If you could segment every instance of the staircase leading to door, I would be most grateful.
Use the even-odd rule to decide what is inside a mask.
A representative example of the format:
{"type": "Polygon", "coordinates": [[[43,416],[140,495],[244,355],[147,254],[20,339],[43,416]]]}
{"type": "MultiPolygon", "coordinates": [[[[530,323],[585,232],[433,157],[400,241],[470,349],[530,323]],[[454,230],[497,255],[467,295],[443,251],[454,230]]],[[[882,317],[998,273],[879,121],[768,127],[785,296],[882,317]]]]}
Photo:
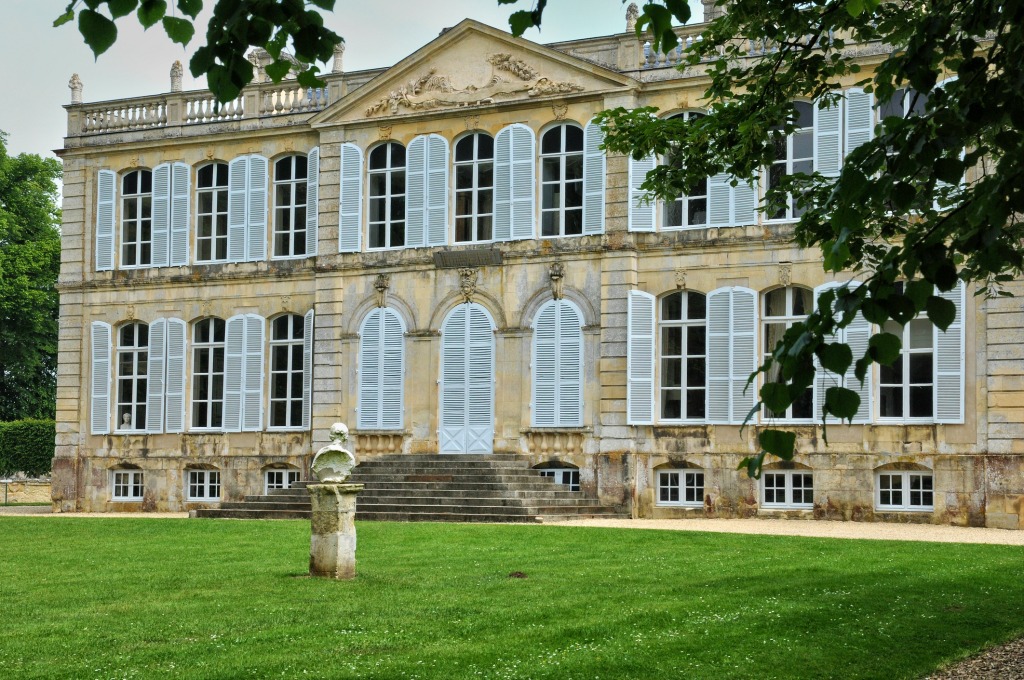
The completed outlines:
{"type": "MultiPolygon", "coordinates": [[[[580,491],[569,491],[563,486],[531,469],[526,461],[516,455],[476,455],[386,456],[361,463],[354,470],[350,482],[366,485],[358,497],[356,520],[479,522],[539,522],[595,517],[629,517],[615,508],[604,505],[580,491]]],[[[289,489],[272,490],[266,495],[247,496],[243,502],[224,502],[220,507],[196,511],[197,516],[248,519],[285,519],[310,518],[311,509],[305,481],[289,489]]]]}

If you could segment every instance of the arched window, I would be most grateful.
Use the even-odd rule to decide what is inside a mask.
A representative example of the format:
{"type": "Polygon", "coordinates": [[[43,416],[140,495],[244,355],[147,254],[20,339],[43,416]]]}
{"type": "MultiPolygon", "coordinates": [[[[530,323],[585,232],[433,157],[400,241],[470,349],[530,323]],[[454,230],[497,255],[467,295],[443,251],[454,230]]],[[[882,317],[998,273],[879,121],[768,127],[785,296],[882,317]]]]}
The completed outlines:
{"type": "Polygon", "coordinates": [[[359,427],[365,429],[400,429],[403,425],[404,339],[404,325],[396,311],[388,308],[376,308],[367,315],[360,327],[358,417],[359,427]]]}
{"type": "Polygon", "coordinates": [[[376,146],[370,153],[368,162],[369,178],[369,247],[373,249],[393,248],[405,246],[406,218],[406,149],[395,141],[376,146]]]}
{"type": "Polygon", "coordinates": [[[270,345],[271,364],[270,369],[270,428],[288,428],[303,427],[304,359],[304,318],[299,315],[290,314],[277,317],[272,322],[270,345]]]}
{"type": "Polygon", "coordinates": [[[494,139],[486,133],[474,133],[463,137],[456,143],[454,164],[455,178],[455,242],[491,241],[493,237],[494,153],[494,139]]]}
{"type": "Polygon", "coordinates": [[[274,165],[274,194],[273,251],[274,257],[298,257],[306,255],[307,168],[307,157],[299,155],[290,155],[277,160],[274,165]]]}
{"type": "Polygon", "coordinates": [[[193,327],[192,380],[192,429],[218,429],[223,428],[225,356],[225,322],[218,318],[207,318],[196,322],[193,327]]]}
{"type": "Polygon", "coordinates": [[[697,292],[681,291],[663,297],[660,306],[659,324],[661,421],[704,419],[706,414],[706,296],[697,292]]]}
{"type": "Polygon", "coordinates": [[[533,387],[532,402],[532,424],[536,427],[578,427],[583,425],[583,355],[582,314],[574,303],[564,300],[551,300],[541,307],[534,320],[532,380],[533,387]]]}
{"type": "MultiPolygon", "coordinates": [[[[699,182],[690,190],[689,194],[681,194],[674,200],[665,202],[663,208],[664,212],[663,223],[663,229],[676,229],[702,227],[708,225],[708,182],[706,178],[699,182]]],[[[701,118],[705,115],[698,112],[684,112],[671,117],[672,119],[693,120],[701,118]]],[[[671,151],[664,159],[664,163],[673,163],[671,151]]]]}
{"type": "Polygon", "coordinates": [[[145,431],[147,426],[146,415],[148,378],[149,340],[149,328],[145,323],[133,322],[121,326],[118,331],[117,362],[117,399],[115,429],[121,431],[145,431]]]}
{"type": "MultiPolygon", "coordinates": [[[[814,104],[807,102],[794,102],[795,112],[794,122],[797,128],[788,136],[780,130],[774,132],[775,160],[768,169],[767,190],[779,186],[785,176],[800,173],[810,174],[814,170],[815,146],[815,123],[814,104]]],[[[768,219],[778,220],[795,219],[802,215],[804,209],[797,207],[797,196],[788,196],[785,205],[773,206],[773,210],[766,214],[768,219]]]]}
{"type": "Polygon", "coordinates": [[[578,235],[583,233],[583,153],[584,137],[582,128],[574,124],[565,123],[552,127],[542,135],[541,142],[542,205],[541,214],[541,236],[557,236],[578,235]]]}
{"type": "Polygon", "coordinates": [[[199,168],[197,176],[196,243],[196,261],[203,263],[228,261],[228,164],[219,162],[205,165],[199,168]]]}
{"type": "Polygon", "coordinates": [[[152,173],[148,170],[135,170],[125,174],[122,179],[121,246],[121,257],[120,264],[122,268],[149,266],[152,262],[152,173]]]}
{"type": "Polygon", "coordinates": [[[541,477],[552,478],[555,483],[563,486],[569,491],[580,492],[580,475],[579,468],[571,464],[558,462],[547,462],[535,466],[534,469],[538,471],[541,477]]]}
{"type": "MultiPolygon", "coordinates": [[[[762,338],[762,349],[763,359],[767,359],[790,326],[799,321],[803,321],[813,308],[813,295],[812,290],[800,287],[792,286],[770,290],[763,295],[762,338]]],[[[765,417],[784,419],[810,419],[814,418],[813,407],[813,389],[809,388],[788,407],[785,412],[773,412],[765,409],[765,417]]],[[[767,382],[774,382],[780,380],[780,369],[778,364],[773,364],[766,377],[767,382]]]]}

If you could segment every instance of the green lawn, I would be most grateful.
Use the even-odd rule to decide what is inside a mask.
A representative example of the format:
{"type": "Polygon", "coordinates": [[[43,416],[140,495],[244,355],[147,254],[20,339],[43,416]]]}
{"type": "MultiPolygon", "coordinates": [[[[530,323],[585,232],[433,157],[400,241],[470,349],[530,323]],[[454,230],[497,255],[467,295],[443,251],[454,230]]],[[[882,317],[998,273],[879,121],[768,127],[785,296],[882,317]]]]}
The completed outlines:
{"type": "Polygon", "coordinates": [[[80,678],[626,678],[912,678],[989,645],[1024,633],[1024,549],[998,546],[907,543],[560,527],[359,523],[358,579],[344,583],[307,578],[309,523],[139,519],[60,519],[0,517],[0,678],[53,677],[80,678]],[[507,577],[520,570],[527,578],[507,577]]]}

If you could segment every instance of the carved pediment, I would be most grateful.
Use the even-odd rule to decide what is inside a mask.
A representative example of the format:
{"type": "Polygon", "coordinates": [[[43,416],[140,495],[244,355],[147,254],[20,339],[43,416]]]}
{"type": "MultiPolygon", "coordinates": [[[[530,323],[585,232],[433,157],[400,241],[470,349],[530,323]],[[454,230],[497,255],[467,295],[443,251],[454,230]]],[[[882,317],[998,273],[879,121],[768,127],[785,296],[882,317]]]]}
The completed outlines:
{"type": "Polygon", "coordinates": [[[584,87],[577,83],[556,80],[543,76],[540,71],[523,60],[508,53],[493,53],[484,60],[493,67],[493,72],[487,81],[479,83],[469,83],[460,87],[453,83],[454,76],[440,74],[434,69],[394,90],[366,109],[366,116],[370,117],[376,114],[394,115],[404,111],[415,111],[489,104],[504,100],[584,91],[584,87]]]}

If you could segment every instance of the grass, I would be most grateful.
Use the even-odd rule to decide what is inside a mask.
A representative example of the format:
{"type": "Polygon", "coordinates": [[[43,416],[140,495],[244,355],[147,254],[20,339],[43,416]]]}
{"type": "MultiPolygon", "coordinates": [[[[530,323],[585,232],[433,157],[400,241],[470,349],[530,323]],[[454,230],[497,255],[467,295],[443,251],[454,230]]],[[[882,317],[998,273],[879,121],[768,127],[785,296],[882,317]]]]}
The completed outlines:
{"type": "Polygon", "coordinates": [[[913,678],[993,643],[1024,634],[1024,549],[1001,546],[883,542],[562,527],[359,523],[358,579],[346,583],[307,578],[309,523],[139,519],[53,519],[0,517],[0,677],[7,678],[567,678],[913,678]],[[516,570],[527,578],[508,578],[516,570]]]}

